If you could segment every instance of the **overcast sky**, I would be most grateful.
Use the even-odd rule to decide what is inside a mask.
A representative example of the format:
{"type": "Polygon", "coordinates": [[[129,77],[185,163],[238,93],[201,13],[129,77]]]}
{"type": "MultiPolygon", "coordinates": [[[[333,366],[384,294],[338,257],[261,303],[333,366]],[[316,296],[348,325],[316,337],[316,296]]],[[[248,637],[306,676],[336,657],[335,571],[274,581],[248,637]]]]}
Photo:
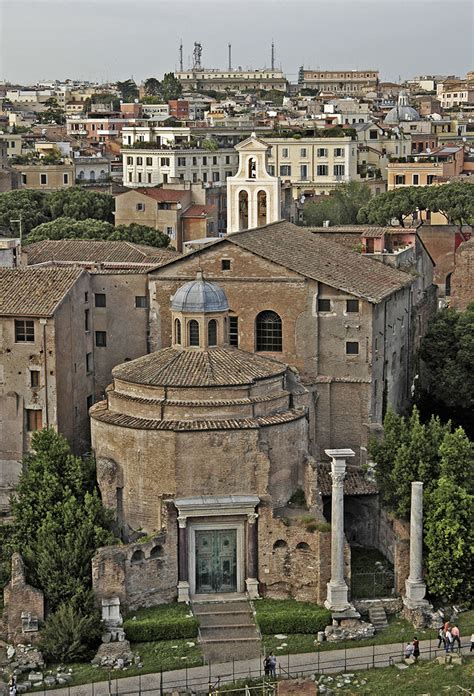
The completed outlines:
{"type": "Polygon", "coordinates": [[[232,43],[232,62],[234,67],[264,67],[270,64],[271,42],[274,38],[277,67],[281,66],[291,81],[296,81],[299,66],[327,69],[379,68],[382,80],[397,80],[423,74],[463,74],[474,67],[473,33],[474,0],[125,0],[0,0],[0,80],[29,84],[37,80],[75,78],[93,80],[121,80],[131,77],[138,81],[178,69],[178,45],[183,39],[184,67],[188,67],[194,41],[200,41],[203,47],[202,63],[207,67],[227,67],[228,43],[232,43]]]}

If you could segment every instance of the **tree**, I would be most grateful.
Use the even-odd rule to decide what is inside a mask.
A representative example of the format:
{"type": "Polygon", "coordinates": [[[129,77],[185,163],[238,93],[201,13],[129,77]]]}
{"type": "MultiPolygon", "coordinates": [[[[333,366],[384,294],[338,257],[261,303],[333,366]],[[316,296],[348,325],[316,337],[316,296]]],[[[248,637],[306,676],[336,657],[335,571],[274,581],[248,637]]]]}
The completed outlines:
{"type": "Polygon", "coordinates": [[[49,239],[55,240],[64,239],[118,240],[128,241],[158,247],[167,247],[170,241],[168,236],[157,230],[141,225],[134,224],[127,226],[122,225],[116,227],[107,221],[92,219],[78,220],[68,217],[60,217],[50,222],[42,224],[32,230],[25,243],[31,243],[49,239]]]}
{"type": "Polygon", "coordinates": [[[434,594],[452,601],[472,600],[473,592],[473,569],[474,529],[472,522],[474,511],[474,496],[460,486],[450,477],[442,476],[430,498],[430,505],[426,508],[425,535],[425,543],[428,551],[426,561],[428,590],[434,594]]]}
{"type": "Polygon", "coordinates": [[[447,432],[445,435],[439,447],[440,458],[440,475],[446,478],[450,478],[457,485],[463,488],[470,494],[474,494],[474,442],[470,441],[462,427],[458,427],[453,433],[447,432]]]}
{"type": "Polygon", "coordinates": [[[40,649],[48,662],[77,662],[87,660],[99,644],[102,631],[100,615],[97,609],[92,609],[88,612],[77,608],[70,604],[62,603],[55,612],[49,615],[41,632],[40,649]]]}
{"type": "Polygon", "coordinates": [[[91,559],[96,548],[111,542],[113,538],[109,530],[111,518],[102,506],[96,486],[93,462],[73,455],[66,440],[52,429],[35,432],[32,439],[32,452],[25,457],[22,472],[16,491],[11,500],[14,527],[12,547],[20,552],[24,558],[31,581],[43,590],[49,609],[54,609],[64,602],[82,599],[91,586],[91,559]]]}
{"type": "Polygon", "coordinates": [[[27,234],[32,229],[37,226],[50,220],[51,216],[45,205],[46,198],[46,194],[40,191],[36,191],[29,189],[19,189],[0,194],[0,227],[7,229],[14,235],[19,235],[19,223],[17,222],[21,217],[22,230],[23,234],[27,234]]]}
{"type": "Polygon", "coordinates": [[[49,195],[46,201],[51,213],[51,219],[55,219],[61,217],[67,217],[82,220],[93,218],[99,220],[113,222],[114,218],[113,213],[115,206],[115,202],[112,195],[85,190],[79,187],[74,187],[68,189],[54,192],[49,195]]]}
{"type": "Polygon", "coordinates": [[[40,123],[50,123],[63,125],[66,121],[66,119],[64,110],[59,104],[55,97],[51,97],[45,102],[46,110],[38,115],[38,119],[40,123]]]}
{"type": "Polygon", "coordinates": [[[165,74],[161,83],[160,91],[163,98],[165,102],[172,100],[178,99],[181,95],[183,90],[180,81],[175,77],[174,73],[170,72],[165,74]]]}
{"type": "Polygon", "coordinates": [[[368,451],[372,460],[376,462],[375,476],[380,493],[381,500],[384,505],[392,510],[396,508],[396,498],[395,485],[392,478],[393,461],[394,455],[398,449],[407,439],[407,430],[404,418],[396,414],[390,409],[388,409],[384,419],[384,429],[383,438],[380,439],[372,438],[369,443],[368,451]]]}
{"type": "Polygon", "coordinates": [[[425,405],[465,427],[469,435],[473,432],[472,411],[474,404],[474,302],[463,312],[459,313],[452,309],[446,308],[439,312],[430,323],[427,331],[421,342],[419,354],[422,361],[422,368],[420,372],[420,386],[415,395],[418,403],[425,405]]]}
{"type": "Polygon", "coordinates": [[[403,228],[406,218],[413,215],[416,211],[426,209],[425,197],[423,189],[428,187],[414,187],[403,187],[382,193],[370,199],[370,201],[359,210],[357,217],[358,222],[362,224],[375,224],[383,226],[390,225],[394,217],[403,228]]]}
{"type": "Polygon", "coordinates": [[[133,79],[128,79],[122,82],[118,81],[116,84],[117,90],[120,92],[122,100],[125,102],[133,102],[139,95],[139,91],[137,85],[133,79]]]}
{"type": "Polygon", "coordinates": [[[329,220],[333,225],[340,225],[357,224],[358,210],[367,203],[371,196],[369,187],[364,183],[352,181],[341,185],[329,196],[318,202],[308,202],[305,206],[303,212],[304,225],[321,226],[325,220],[329,220]]]}
{"type": "Polygon", "coordinates": [[[153,77],[146,79],[144,84],[145,94],[149,96],[156,96],[160,95],[161,85],[158,79],[153,77]]]}
{"type": "Polygon", "coordinates": [[[444,215],[448,223],[461,225],[466,224],[472,224],[474,221],[474,184],[466,182],[451,182],[443,185],[423,187],[424,207],[434,212],[439,212],[444,215]]]}

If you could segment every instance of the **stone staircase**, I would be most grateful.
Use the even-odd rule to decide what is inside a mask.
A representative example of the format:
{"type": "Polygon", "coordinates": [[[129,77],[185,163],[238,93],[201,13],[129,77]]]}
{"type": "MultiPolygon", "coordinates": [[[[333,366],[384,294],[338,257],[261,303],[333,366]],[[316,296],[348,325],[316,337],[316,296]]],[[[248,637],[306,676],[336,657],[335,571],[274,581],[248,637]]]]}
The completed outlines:
{"type": "Polygon", "coordinates": [[[388,626],[388,623],[386,613],[382,603],[377,603],[370,606],[369,611],[369,620],[373,625],[376,632],[380,631],[388,626]]]}
{"type": "Polygon", "coordinates": [[[248,601],[232,601],[193,603],[193,611],[200,623],[199,639],[206,663],[213,662],[223,662],[253,658],[261,655],[261,639],[248,601]]]}

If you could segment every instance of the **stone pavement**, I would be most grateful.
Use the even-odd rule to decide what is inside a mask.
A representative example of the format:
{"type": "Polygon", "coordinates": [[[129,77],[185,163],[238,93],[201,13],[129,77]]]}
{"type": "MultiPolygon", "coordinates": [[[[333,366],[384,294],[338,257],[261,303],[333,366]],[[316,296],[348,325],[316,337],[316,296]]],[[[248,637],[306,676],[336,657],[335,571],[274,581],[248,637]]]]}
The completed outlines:
{"type": "MultiPolygon", "coordinates": [[[[238,679],[256,678],[262,675],[262,661],[259,657],[254,659],[216,664],[151,674],[114,679],[113,677],[109,686],[108,681],[43,691],[39,693],[50,693],[55,696],[96,696],[144,694],[148,696],[158,696],[180,691],[186,693],[186,688],[200,694],[207,689],[209,685],[217,686],[219,682],[232,682],[238,679]]],[[[277,656],[277,674],[283,676],[310,675],[316,672],[327,674],[367,669],[373,667],[386,667],[394,663],[402,662],[404,646],[400,643],[385,645],[370,645],[349,649],[339,649],[310,653],[277,656]]],[[[443,649],[437,649],[437,639],[420,642],[421,659],[428,660],[445,653],[443,649]]],[[[465,640],[462,646],[464,654],[468,654],[469,642],[465,640]]]]}

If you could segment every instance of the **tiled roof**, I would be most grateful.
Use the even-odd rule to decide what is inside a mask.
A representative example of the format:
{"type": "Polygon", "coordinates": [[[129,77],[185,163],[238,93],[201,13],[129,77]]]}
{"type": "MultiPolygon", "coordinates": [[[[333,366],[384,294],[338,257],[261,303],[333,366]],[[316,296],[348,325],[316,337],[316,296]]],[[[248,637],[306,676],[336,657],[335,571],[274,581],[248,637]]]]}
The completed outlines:
{"type": "Polygon", "coordinates": [[[130,263],[141,263],[146,262],[161,265],[181,255],[171,249],[165,249],[123,241],[104,241],[73,239],[65,239],[63,240],[46,240],[35,242],[24,247],[24,251],[27,255],[29,265],[47,262],[47,261],[100,263],[105,262],[130,263]]]}
{"type": "Polygon", "coordinates": [[[132,189],[136,192],[143,194],[159,202],[180,202],[185,196],[186,192],[183,190],[167,189],[155,187],[144,187],[132,189]]]}
{"type": "Polygon", "coordinates": [[[320,234],[325,234],[329,235],[336,234],[356,235],[359,236],[379,238],[383,236],[383,235],[400,233],[415,233],[417,228],[415,227],[409,227],[405,228],[388,226],[345,225],[343,226],[315,227],[308,228],[313,232],[320,234]]]}
{"type": "MultiPolygon", "coordinates": [[[[344,480],[344,495],[374,495],[378,493],[377,485],[373,482],[367,479],[362,469],[353,465],[348,465],[346,471],[346,476],[344,480]]],[[[332,482],[330,472],[330,464],[322,463],[318,465],[317,476],[318,488],[323,496],[331,496],[332,482]]]]}
{"type": "Polygon", "coordinates": [[[76,282],[83,270],[76,268],[26,268],[13,269],[7,268],[0,269],[0,315],[45,317],[52,316],[57,306],[76,282]]]}
{"type": "Polygon", "coordinates": [[[128,382],[156,386],[183,386],[181,387],[247,385],[259,380],[285,373],[286,366],[280,362],[233,348],[215,348],[208,350],[185,350],[169,347],[125,363],[114,368],[112,373],[114,378],[128,382]]]}
{"type": "Polygon", "coordinates": [[[215,206],[207,205],[192,205],[185,211],[181,217],[185,218],[198,217],[204,217],[208,215],[213,213],[215,209],[215,206]]]}
{"type": "Polygon", "coordinates": [[[309,228],[299,227],[291,223],[282,221],[259,228],[233,234],[225,237],[230,242],[260,256],[294,271],[304,276],[321,282],[372,302],[377,303],[394,292],[412,283],[414,279],[408,274],[380,263],[364,256],[328,239],[326,235],[316,234],[309,228]]]}

